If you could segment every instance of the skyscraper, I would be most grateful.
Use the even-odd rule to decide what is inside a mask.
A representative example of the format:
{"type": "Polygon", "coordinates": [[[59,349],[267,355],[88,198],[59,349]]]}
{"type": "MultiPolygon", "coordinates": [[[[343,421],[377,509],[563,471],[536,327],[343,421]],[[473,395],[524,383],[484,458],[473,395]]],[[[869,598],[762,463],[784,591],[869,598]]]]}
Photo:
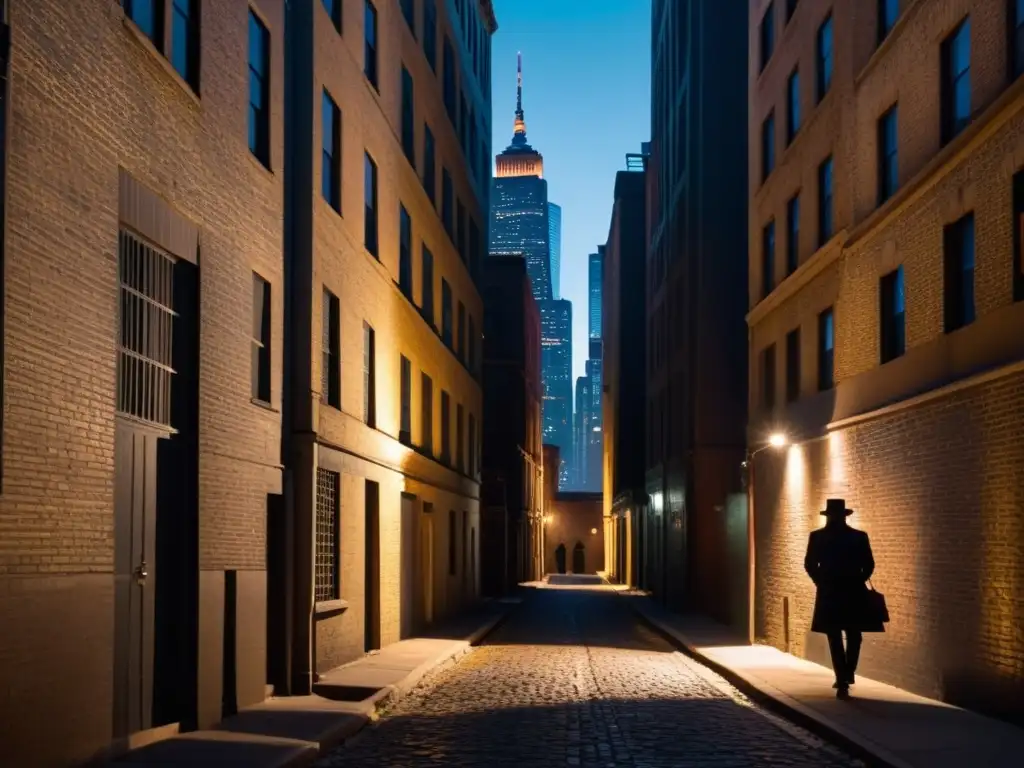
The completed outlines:
{"type": "Polygon", "coordinates": [[[588,301],[589,339],[602,338],[602,274],[605,246],[601,245],[596,253],[589,254],[588,273],[588,301]]]}
{"type": "Polygon", "coordinates": [[[549,243],[549,260],[553,299],[560,299],[560,262],[561,240],[561,207],[557,204],[549,202],[548,207],[549,243]]]}
{"type": "Polygon", "coordinates": [[[549,300],[540,303],[541,321],[541,359],[544,390],[543,421],[544,442],[561,448],[562,464],[559,481],[562,486],[568,482],[568,465],[572,459],[572,411],[573,389],[571,378],[572,366],[572,313],[571,302],[564,300],[549,300]]]}

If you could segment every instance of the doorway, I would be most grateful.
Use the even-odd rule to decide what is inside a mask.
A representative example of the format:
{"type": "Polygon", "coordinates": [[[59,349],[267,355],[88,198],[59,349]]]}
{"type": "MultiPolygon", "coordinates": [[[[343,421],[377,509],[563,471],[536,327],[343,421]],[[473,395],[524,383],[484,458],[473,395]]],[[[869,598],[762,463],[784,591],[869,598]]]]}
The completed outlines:
{"type": "Polygon", "coordinates": [[[434,615],[434,528],[433,505],[424,501],[420,522],[420,537],[419,556],[420,566],[420,581],[422,590],[421,617],[424,627],[432,624],[434,615]]]}
{"type": "Polygon", "coordinates": [[[416,497],[403,493],[401,499],[401,526],[400,621],[400,640],[412,637],[415,633],[416,611],[416,583],[417,579],[416,556],[416,497]]]}
{"type": "Polygon", "coordinates": [[[366,479],[365,486],[365,632],[364,648],[366,652],[379,649],[381,644],[380,635],[380,541],[379,518],[379,484],[366,479]]]}
{"type": "Polygon", "coordinates": [[[586,573],[585,545],[578,540],[573,549],[573,565],[572,569],[574,574],[582,574],[586,573]]]}

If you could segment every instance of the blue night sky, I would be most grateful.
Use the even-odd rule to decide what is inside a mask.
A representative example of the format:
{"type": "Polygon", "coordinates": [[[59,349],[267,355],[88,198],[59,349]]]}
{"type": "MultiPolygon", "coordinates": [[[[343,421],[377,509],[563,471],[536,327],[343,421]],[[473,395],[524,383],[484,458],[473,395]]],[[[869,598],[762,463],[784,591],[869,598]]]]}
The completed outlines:
{"type": "Polygon", "coordinates": [[[650,138],[650,2],[646,0],[493,0],[498,29],[492,40],[493,145],[496,153],[509,144],[512,135],[516,82],[516,52],[523,52],[524,107],[529,143],[543,154],[550,200],[562,206],[561,295],[573,303],[573,379],[583,375],[587,352],[587,255],[607,241],[615,173],[625,168],[625,153],[640,151],[640,143],[650,138]]]}

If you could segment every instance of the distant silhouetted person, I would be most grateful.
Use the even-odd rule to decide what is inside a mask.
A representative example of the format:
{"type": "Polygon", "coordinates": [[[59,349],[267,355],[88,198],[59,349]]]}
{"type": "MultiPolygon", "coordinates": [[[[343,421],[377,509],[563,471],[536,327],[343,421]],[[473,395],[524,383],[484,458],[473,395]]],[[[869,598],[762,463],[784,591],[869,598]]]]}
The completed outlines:
{"type": "Polygon", "coordinates": [[[872,621],[867,609],[867,581],[875,569],[868,533],[850,527],[845,519],[853,512],[846,508],[844,499],[829,499],[821,514],[827,518],[826,526],[810,533],[804,568],[817,587],[811,631],[827,635],[833,667],[836,677],[837,698],[844,699],[849,697],[849,686],[853,684],[861,648],[863,632],[884,631],[882,625],[872,621]],[[846,632],[846,648],[843,642],[843,632],[846,632]]]}
{"type": "Polygon", "coordinates": [[[556,563],[558,574],[566,574],[566,548],[564,543],[560,543],[555,551],[556,563]]]}

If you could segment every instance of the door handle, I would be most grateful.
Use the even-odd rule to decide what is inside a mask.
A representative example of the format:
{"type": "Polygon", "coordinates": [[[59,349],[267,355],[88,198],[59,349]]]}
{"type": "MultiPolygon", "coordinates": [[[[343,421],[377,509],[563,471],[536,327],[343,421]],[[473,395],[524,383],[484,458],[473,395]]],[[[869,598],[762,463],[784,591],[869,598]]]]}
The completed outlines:
{"type": "Polygon", "coordinates": [[[147,565],[145,560],[143,559],[138,567],[136,567],[134,571],[134,576],[137,583],[141,586],[144,584],[148,576],[147,565]]]}

